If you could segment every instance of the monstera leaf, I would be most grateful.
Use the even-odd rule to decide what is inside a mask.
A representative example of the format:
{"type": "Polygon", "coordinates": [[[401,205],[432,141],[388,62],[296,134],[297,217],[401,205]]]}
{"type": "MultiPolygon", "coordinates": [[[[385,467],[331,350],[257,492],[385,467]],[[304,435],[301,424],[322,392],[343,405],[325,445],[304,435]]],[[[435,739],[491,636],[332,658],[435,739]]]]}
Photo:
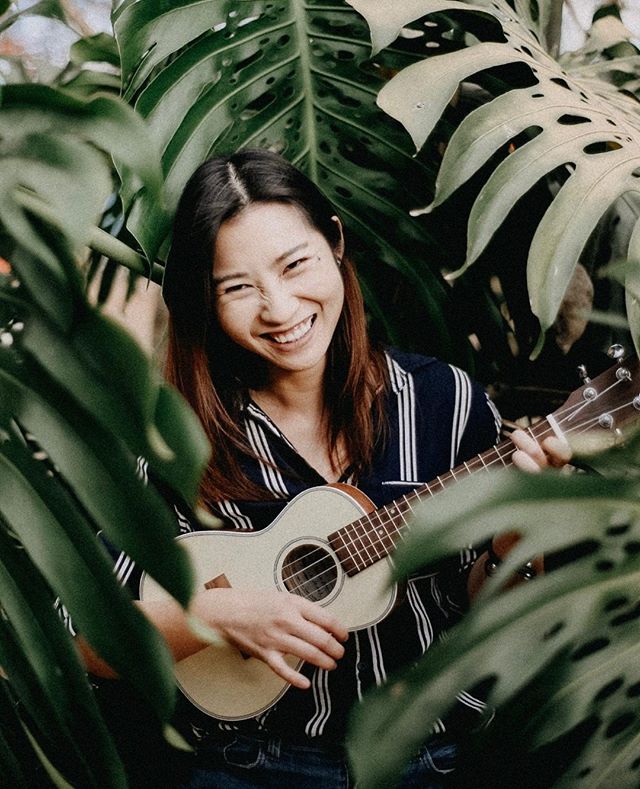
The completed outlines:
{"type": "Polygon", "coordinates": [[[494,786],[636,787],[640,752],[640,728],[637,711],[640,674],[638,670],[638,593],[640,589],[640,541],[637,473],[629,480],[627,455],[627,478],[527,476],[507,471],[461,482],[454,491],[446,491],[417,510],[413,537],[396,554],[398,574],[412,572],[451,553],[456,548],[517,525],[526,536],[461,623],[449,631],[445,640],[433,647],[417,666],[374,693],[356,713],[351,748],[357,777],[366,788],[392,786],[407,761],[459,693],[482,684],[491,688],[488,704],[498,706],[496,720],[488,727],[481,752],[494,756],[489,773],[479,761],[472,764],[468,786],[475,786],[479,775],[490,775],[494,786]],[[506,592],[499,588],[521,562],[537,553],[558,551],[581,545],[583,558],[548,573],[545,577],[506,592]],[[545,764],[549,755],[533,760],[530,753],[573,733],[586,724],[589,728],[589,739],[573,752],[565,751],[553,765],[545,764]]]}
{"type": "MultiPolygon", "coordinates": [[[[623,194],[640,190],[640,110],[637,101],[601,75],[616,68],[615,64],[576,65],[576,57],[558,63],[542,45],[553,27],[554,3],[516,3],[517,12],[504,0],[479,0],[475,2],[428,0],[391,4],[373,0],[348,0],[369,22],[375,52],[389,45],[408,26],[417,27],[418,21],[435,13],[454,12],[475,32],[482,21],[482,33],[468,37],[466,46],[439,55],[437,47],[427,51],[428,56],[402,70],[380,92],[377,103],[408,130],[417,149],[422,147],[463,81],[475,81],[485,71],[516,64],[529,70],[529,86],[507,89],[471,113],[460,124],[450,139],[437,179],[435,198],[426,211],[438,206],[483,167],[495,153],[516,142],[515,149],[494,168],[477,197],[469,218],[467,260],[460,273],[477,259],[512,208],[540,179],[560,173],[561,187],[539,225],[531,243],[527,270],[530,301],[544,332],[553,322],[586,241],[603,214],[623,194]]],[[[640,75],[640,59],[626,58],[620,68],[640,75]]],[[[630,311],[636,345],[640,340],[636,309],[630,311]]],[[[635,233],[629,257],[637,256],[637,237],[635,233]]]]}
{"type": "MultiPolygon", "coordinates": [[[[161,149],[168,206],[172,210],[188,177],[206,157],[252,146],[275,149],[306,171],[336,206],[356,241],[358,265],[371,311],[389,339],[409,345],[428,340],[432,352],[469,363],[467,337],[444,319],[451,311],[450,293],[439,272],[448,261],[444,247],[436,242],[425,224],[411,220],[409,210],[429,198],[434,170],[427,157],[415,157],[404,131],[376,107],[375,96],[389,74],[414,60],[416,55],[402,42],[376,64],[367,63],[370,51],[368,31],[362,19],[345,3],[253,0],[162,3],[157,0],[142,3],[126,1],[114,13],[114,30],[121,52],[125,95],[146,121],[161,149]],[[389,310],[408,308],[408,303],[393,304],[394,283],[401,280],[411,292],[414,313],[421,316],[421,331],[386,317],[389,310]]],[[[135,207],[128,226],[136,235],[155,220],[153,205],[135,207]]]]}

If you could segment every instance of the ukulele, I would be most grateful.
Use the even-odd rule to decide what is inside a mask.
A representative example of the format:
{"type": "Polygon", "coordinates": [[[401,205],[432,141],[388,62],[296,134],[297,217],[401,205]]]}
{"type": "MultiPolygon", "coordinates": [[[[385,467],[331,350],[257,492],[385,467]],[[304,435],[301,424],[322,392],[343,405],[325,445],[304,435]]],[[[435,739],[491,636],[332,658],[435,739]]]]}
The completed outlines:
{"type": "MultiPolygon", "coordinates": [[[[307,489],[294,498],[270,526],[258,532],[198,531],[177,537],[190,556],[198,588],[230,587],[259,589],[269,588],[300,595],[329,609],[348,630],[364,629],[384,619],[395,606],[399,589],[391,581],[390,554],[409,527],[414,507],[457,481],[476,473],[485,473],[494,467],[510,465],[515,446],[508,439],[379,509],[357,488],[339,483],[307,489]]],[[[260,715],[282,697],[290,685],[261,660],[244,654],[231,644],[220,642],[206,647],[176,663],[175,672],[178,686],[191,702],[202,711],[218,719],[233,721],[260,715]]],[[[553,434],[567,437],[574,447],[596,435],[613,443],[621,436],[621,428],[638,417],[640,410],[640,390],[637,386],[638,358],[619,362],[592,381],[583,374],[584,385],[573,393],[559,409],[526,430],[538,440],[553,434]]],[[[140,600],[166,599],[169,594],[145,573],[140,582],[140,600]]],[[[304,662],[295,656],[284,657],[296,671],[304,662]]]]}

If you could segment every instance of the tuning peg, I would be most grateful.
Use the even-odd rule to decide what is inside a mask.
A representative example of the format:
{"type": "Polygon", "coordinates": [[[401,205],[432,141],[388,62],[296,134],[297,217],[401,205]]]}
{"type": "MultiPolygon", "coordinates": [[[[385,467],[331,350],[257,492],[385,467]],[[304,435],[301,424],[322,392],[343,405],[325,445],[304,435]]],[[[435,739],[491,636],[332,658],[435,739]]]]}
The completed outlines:
{"type": "Polygon", "coordinates": [[[577,370],[578,374],[583,384],[588,384],[591,380],[588,374],[587,369],[585,365],[578,365],[577,370]]]}
{"type": "Polygon", "coordinates": [[[619,344],[612,344],[607,351],[607,355],[611,358],[617,361],[622,361],[626,354],[625,348],[619,344]]]}

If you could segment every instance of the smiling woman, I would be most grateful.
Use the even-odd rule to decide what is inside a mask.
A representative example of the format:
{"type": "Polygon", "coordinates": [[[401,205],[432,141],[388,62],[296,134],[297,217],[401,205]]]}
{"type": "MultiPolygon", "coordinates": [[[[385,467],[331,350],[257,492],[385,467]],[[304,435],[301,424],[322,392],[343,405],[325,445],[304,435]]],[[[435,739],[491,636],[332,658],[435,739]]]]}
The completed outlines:
{"type": "MultiPolygon", "coordinates": [[[[364,306],[339,217],[314,184],[277,154],[250,150],[206,162],[189,181],[178,208],[163,290],[171,314],[167,375],[194,407],[212,443],[212,455],[200,492],[202,504],[220,518],[230,533],[191,533],[198,527],[180,513],[180,527],[200,581],[189,612],[222,635],[224,643],[209,647],[191,627],[179,606],[143,582],[141,607],[163,633],[178,663],[176,673],[188,700],[183,716],[198,734],[192,787],[290,786],[329,789],[351,785],[344,748],[349,712],[368,687],[383,683],[392,672],[418,659],[460,614],[470,594],[480,587],[490,562],[470,549],[436,572],[409,579],[405,597],[389,593],[387,556],[395,544],[383,541],[385,523],[365,514],[379,507],[396,518],[406,512],[407,493],[488,447],[497,437],[496,415],[483,390],[459,370],[432,359],[374,347],[367,336],[364,306]],[[377,541],[367,546],[360,540],[367,527],[377,541]],[[209,554],[200,538],[218,537],[209,554]]],[[[408,767],[402,787],[442,788],[454,765],[456,736],[475,724],[483,702],[466,693],[459,706],[424,745],[408,767]]],[[[534,469],[563,461],[559,447],[520,437],[514,462],[534,469]]],[[[496,543],[492,561],[499,561],[501,546],[496,543]]]]}

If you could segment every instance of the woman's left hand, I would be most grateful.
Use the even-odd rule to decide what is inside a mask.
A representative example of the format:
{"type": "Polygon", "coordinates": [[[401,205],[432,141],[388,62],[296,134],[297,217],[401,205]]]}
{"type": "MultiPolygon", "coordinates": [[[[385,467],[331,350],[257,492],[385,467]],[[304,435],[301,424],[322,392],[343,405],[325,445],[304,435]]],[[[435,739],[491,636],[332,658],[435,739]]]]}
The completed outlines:
{"type": "Polygon", "coordinates": [[[566,439],[555,436],[548,437],[539,442],[523,430],[517,429],[509,436],[517,448],[512,457],[514,465],[524,471],[531,472],[538,472],[547,467],[561,468],[569,462],[572,454],[570,447],[566,439]]]}

